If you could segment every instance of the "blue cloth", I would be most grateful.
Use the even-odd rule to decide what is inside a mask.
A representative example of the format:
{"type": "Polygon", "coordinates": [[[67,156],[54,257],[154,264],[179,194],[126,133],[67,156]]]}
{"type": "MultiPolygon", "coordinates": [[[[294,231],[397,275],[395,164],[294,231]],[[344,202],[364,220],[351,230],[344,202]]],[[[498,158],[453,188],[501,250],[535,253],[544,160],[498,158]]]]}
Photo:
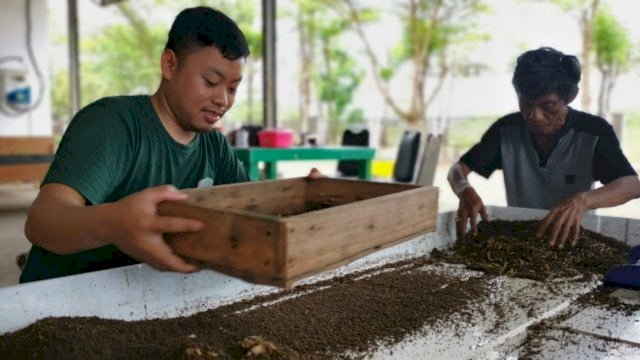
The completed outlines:
{"type": "Polygon", "coordinates": [[[632,247],[629,253],[629,264],[636,264],[640,265],[639,263],[640,261],[640,245],[638,245],[633,247],[632,247]]]}
{"type": "Polygon", "coordinates": [[[632,289],[640,290],[640,244],[631,248],[629,252],[629,264],[618,266],[613,268],[605,274],[603,281],[606,286],[618,287],[632,289]]]}
{"type": "Polygon", "coordinates": [[[624,288],[631,289],[640,290],[640,265],[623,265],[615,267],[605,274],[603,281],[604,285],[608,286],[624,288]]]}

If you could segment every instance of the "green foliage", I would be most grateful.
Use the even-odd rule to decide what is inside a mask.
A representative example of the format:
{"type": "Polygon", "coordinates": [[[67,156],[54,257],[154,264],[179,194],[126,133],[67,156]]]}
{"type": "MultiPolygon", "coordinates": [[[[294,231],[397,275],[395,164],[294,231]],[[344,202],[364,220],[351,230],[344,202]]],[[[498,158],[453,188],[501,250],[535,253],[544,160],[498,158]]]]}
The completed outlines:
{"type": "Polygon", "coordinates": [[[251,54],[247,61],[260,62],[263,55],[263,38],[261,30],[250,28],[243,30],[249,46],[251,54]]]}
{"type": "Polygon", "coordinates": [[[387,82],[393,78],[395,72],[394,72],[393,68],[389,67],[381,67],[379,75],[383,81],[387,82]]]}
{"type": "Polygon", "coordinates": [[[328,57],[325,61],[331,61],[331,74],[319,72],[315,79],[316,86],[319,90],[319,101],[330,104],[328,118],[330,122],[329,136],[334,138],[345,129],[348,125],[358,121],[362,121],[363,115],[362,109],[351,107],[354,96],[364,76],[364,71],[360,70],[355,60],[344,51],[336,47],[329,49],[328,57]]]}
{"type": "Polygon", "coordinates": [[[479,141],[482,135],[489,128],[492,123],[496,121],[498,117],[488,116],[484,117],[472,118],[456,122],[450,126],[448,133],[448,145],[458,153],[461,153],[466,151],[479,141]]]}
{"type": "Polygon", "coordinates": [[[380,10],[374,7],[361,7],[358,13],[358,17],[363,24],[372,23],[376,22],[382,18],[382,14],[380,10]]]}
{"type": "Polygon", "coordinates": [[[344,130],[348,125],[362,120],[363,116],[362,109],[352,107],[353,97],[357,90],[364,75],[363,71],[359,70],[354,60],[345,52],[337,48],[332,48],[329,55],[332,66],[331,74],[319,73],[315,79],[316,85],[319,89],[319,101],[330,104],[328,118],[330,122],[329,137],[334,138],[344,130]]]}
{"type": "Polygon", "coordinates": [[[419,0],[415,18],[408,16],[410,10],[404,5],[400,6],[406,10],[400,15],[404,28],[404,35],[401,41],[394,49],[391,57],[397,61],[401,61],[416,57],[422,52],[435,53],[444,51],[448,46],[461,44],[467,42],[487,39],[488,34],[477,33],[477,25],[475,17],[489,11],[490,7],[479,0],[453,0],[443,1],[440,10],[436,13],[436,5],[438,1],[432,0],[419,0]],[[424,43],[429,38],[429,44],[424,43]],[[459,21],[462,17],[466,21],[459,21]],[[428,45],[428,49],[423,47],[428,45]]]}
{"type": "Polygon", "coordinates": [[[637,140],[640,136],[640,112],[631,112],[625,115],[625,120],[623,134],[621,141],[622,148],[624,153],[632,164],[636,166],[640,163],[640,144],[637,140]]]}
{"type": "MultiPolygon", "coordinates": [[[[323,106],[326,110],[322,120],[329,121],[328,135],[332,140],[344,128],[349,120],[357,118],[361,112],[351,107],[353,96],[357,91],[363,77],[364,73],[350,54],[343,49],[340,42],[348,24],[348,19],[341,16],[337,16],[329,5],[335,5],[335,0],[295,0],[296,9],[286,14],[297,22],[308,54],[315,54],[312,56],[301,58],[301,61],[306,62],[303,67],[311,70],[310,79],[317,95],[315,100],[323,106]]],[[[361,15],[367,18],[375,18],[375,12],[366,12],[361,15]]]]}
{"type": "MultiPolygon", "coordinates": [[[[467,46],[488,39],[488,35],[478,32],[478,19],[484,13],[489,12],[488,2],[481,0],[438,0],[394,1],[390,9],[398,18],[402,27],[402,36],[386,55],[384,62],[380,59],[364,32],[360,14],[364,9],[362,5],[374,3],[365,1],[343,0],[354,27],[363,43],[368,57],[377,77],[376,82],[386,102],[395,114],[413,126],[423,123],[426,118],[431,99],[436,97],[446,76],[459,68],[464,69],[464,65],[471,59],[467,58],[469,52],[462,50],[467,46]],[[395,98],[388,87],[379,84],[391,82],[396,75],[397,69],[408,69],[414,71],[410,76],[413,82],[408,100],[395,98]],[[410,104],[404,107],[401,103],[410,104]],[[433,82],[436,86],[429,86],[433,82]]],[[[379,5],[381,10],[385,8],[379,5]]]]}
{"type": "MultiPolygon", "coordinates": [[[[80,53],[81,107],[101,97],[126,94],[153,93],[157,87],[161,78],[160,65],[160,56],[166,43],[170,22],[154,20],[151,15],[160,7],[165,12],[172,14],[170,21],[183,8],[201,5],[212,6],[210,1],[176,0],[172,1],[160,0],[138,0],[134,2],[123,2],[104,10],[116,14],[114,24],[105,26],[94,33],[81,32],[80,53]]],[[[261,61],[262,51],[262,36],[256,21],[256,14],[259,10],[258,1],[234,0],[216,1],[214,6],[224,12],[236,21],[247,37],[252,55],[248,60],[248,69],[256,62],[261,61]]],[[[53,112],[56,119],[66,121],[70,120],[69,88],[68,69],[53,69],[51,77],[51,91],[53,112]]],[[[56,39],[61,36],[52,33],[52,38],[56,39]]],[[[245,109],[253,113],[256,109],[245,109]]]]}
{"type": "Polygon", "coordinates": [[[547,0],[559,6],[562,10],[567,11],[568,11],[585,7],[591,0],[547,0]]]}
{"type": "Polygon", "coordinates": [[[71,117],[70,110],[70,99],[69,72],[65,70],[54,72],[52,75],[51,83],[53,84],[51,91],[52,111],[54,119],[65,121],[71,117]]]}
{"type": "MultiPolygon", "coordinates": [[[[160,78],[159,57],[166,41],[166,29],[159,26],[150,27],[140,20],[125,7],[123,13],[130,15],[130,22],[125,24],[115,24],[104,28],[101,32],[82,37],[80,45],[81,52],[80,71],[80,91],[81,97],[80,106],[84,106],[100,97],[127,94],[152,92],[157,85],[160,78]]],[[[66,121],[71,118],[69,94],[70,90],[69,79],[69,72],[67,68],[54,70],[52,74],[52,84],[51,91],[54,118],[66,121]]]]}
{"type": "Polygon", "coordinates": [[[315,79],[320,93],[319,97],[321,101],[334,103],[333,111],[328,117],[332,119],[346,119],[345,112],[353,100],[353,95],[357,89],[364,75],[363,71],[358,70],[356,62],[345,52],[337,48],[330,49],[330,60],[333,66],[331,74],[320,72],[315,79]]]}
{"type": "Polygon", "coordinates": [[[349,113],[347,117],[347,124],[351,124],[350,125],[363,123],[365,119],[363,109],[359,108],[355,108],[350,112],[349,113]]]}
{"type": "MultiPolygon", "coordinates": [[[[238,101],[222,120],[226,128],[230,128],[239,127],[243,125],[262,125],[262,106],[256,106],[254,103],[250,110],[247,101],[238,101]]],[[[258,103],[261,104],[261,98],[258,103]]]]}
{"type": "Polygon", "coordinates": [[[633,45],[626,31],[611,12],[607,8],[602,8],[597,14],[594,26],[593,42],[596,55],[596,60],[601,66],[612,67],[621,70],[625,70],[630,65],[631,53],[633,49],[633,45]]]}
{"type": "Polygon", "coordinates": [[[81,66],[83,95],[82,100],[83,104],[93,101],[100,97],[124,94],[153,92],[157,86],[161,75],[159,59],[166,40],[166,29],[162,27],[148,28],[148,43],[144,44],[140,42],[139,34],[126,25],[113,25],[106,28],[98,36],[89,38],[83,41],[82,46],[83,52],[81,66]]]}

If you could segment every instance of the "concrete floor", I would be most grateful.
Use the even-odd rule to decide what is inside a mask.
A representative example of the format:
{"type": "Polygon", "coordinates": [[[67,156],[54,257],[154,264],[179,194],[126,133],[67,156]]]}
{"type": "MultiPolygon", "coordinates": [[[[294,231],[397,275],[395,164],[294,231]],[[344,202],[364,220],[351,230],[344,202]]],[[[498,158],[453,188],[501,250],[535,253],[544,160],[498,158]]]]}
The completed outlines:
{"type": "MultiPolygon", "coordinates": [[[[17,256],[29,250],[30,244],[24,235],[23,229],[28,208],[37,194],[38,188],[32,184],[0,184],[0,287],[17,284],[19,279],[20,271],[16,263],[17,256]]],[[[484,201],[486,205],[506,206],[506,200],[501,173],[496,173],[489,179],[485,179],[473,173],[470,176],[470,181],[484,201]]],[[[316,167],[325,174],[334,174],[337,163],[333,161],[298,161],[296,162],[284,162],[278,166],[279,175],[286,178],[300,176],[306,176],[312,167],[316,167]]],[[[434,185],[440,187],[439,212],[451,211],[457,208],[458,200],[449,188],[446,179],[448,165],[442,165],[437,169],[434,185]]],[[[597,210],[596,214],[631,218],[640,218],[640,200],[634,200],[626,204],[615,208],[597,210]]]]}
{"type": "Polygon", "coordinates": [[[38,188],[32,184],[0,184],[0,286],[5,286],[18,283],[20,272],[16,262],[17,256],[28,251],[30,247],[30,244],[24,235],[24,225],[28,208],[37,194],[38,188]]]}

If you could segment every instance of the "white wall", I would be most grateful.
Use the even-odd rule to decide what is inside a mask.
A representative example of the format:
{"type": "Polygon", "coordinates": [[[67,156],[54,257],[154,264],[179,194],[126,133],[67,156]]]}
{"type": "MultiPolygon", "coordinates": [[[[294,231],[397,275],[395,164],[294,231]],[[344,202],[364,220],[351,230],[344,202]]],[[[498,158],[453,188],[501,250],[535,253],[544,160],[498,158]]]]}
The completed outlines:
{"type": "MultiPolygon", "coordinates": [[[[50,100],[48,55],[47,10],[47,0],[31,0],[31,7],[32,29],[31,40],[35,59],[41,71],[44,82],[44,91],[42,100],[39,106],[27,114],[12,117],[0,112],[0,136],[46,136],[52,134],[51,106],[50,100]]],[[[27,32],[27,26],[25,10],[27,0],[0,0],[0,59],[9,56],[19,56],[23,58],[24,64],[14,61],[0,63],[0,68],[20,68],[27,66],[29,73],[29,83],[31,87],[32,103],[38,97],[39,85],[32,65],[29,59],[26,40],[27,32]]]]}

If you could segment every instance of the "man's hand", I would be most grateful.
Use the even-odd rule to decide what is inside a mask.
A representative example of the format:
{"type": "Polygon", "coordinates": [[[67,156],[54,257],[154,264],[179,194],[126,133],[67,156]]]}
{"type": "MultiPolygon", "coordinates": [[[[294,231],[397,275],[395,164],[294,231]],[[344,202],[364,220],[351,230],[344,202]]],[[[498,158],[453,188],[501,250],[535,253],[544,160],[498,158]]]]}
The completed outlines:
{"type": "Polygon", "coordinates": [[[478,228],[477,227],[477,218],[479,214],[484,222],[489,220],[484,204],[481,199],[473,187],[467,186],[460,194],[460,198],[456,221],[456,226],[458,239],[462,238],[466,235],[467,221],[469,221],[471,226],[471,231],[473,235],[477,235],[478,228]]]}
{"type": "Polygon", "coordinates": [[[581,222],[584,214],[588,209],[585,193],[579,193],[562,202],[553,208],[542,221],[537,232],[538,238],[548,233],[550,246],[562,249],[567,241],[570,240],[571,245],[575,246],[578,240],[581,222]]]}
{"type": "Polygon", "coordinates": [[[321,173],[318,169],[314,167],[314,168],[311,169],[307,177],[311,179],[326,178],[327,176],[321,173]]]}
{"type": "Polygon", "coordinates": [[[140,261],[147,263],[157,269],[190,273],[198,270],[195,266],[187,263],[172,251],[163,238],[163,233],[196,232],[202,230],[205,224],[196,220],[175,217],[159,216],[157,212],[158,204],[163,201],[181,201],[187,199],[187,194],[180,192],[170,185],[166,185],[147,189],[130,195],[116,202],[106,205],[110,207],[108,220],[112,231],[112,243],[128,255],[140,261]]]}

